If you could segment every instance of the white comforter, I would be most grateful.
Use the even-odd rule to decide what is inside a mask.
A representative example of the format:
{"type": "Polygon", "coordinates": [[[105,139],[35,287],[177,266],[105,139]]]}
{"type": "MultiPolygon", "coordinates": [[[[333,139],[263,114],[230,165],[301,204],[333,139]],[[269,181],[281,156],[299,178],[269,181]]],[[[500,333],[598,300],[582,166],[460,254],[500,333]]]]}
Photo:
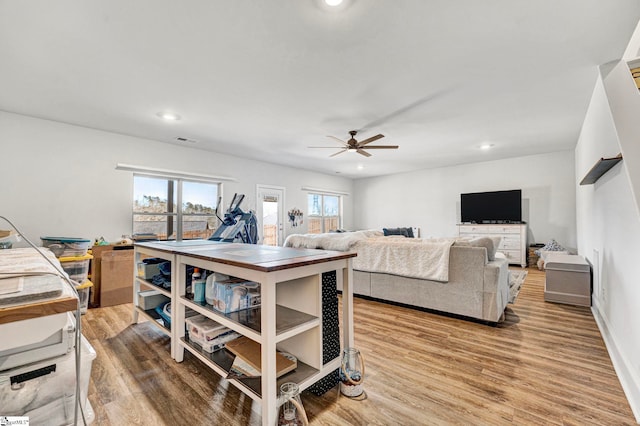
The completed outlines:
{"type": "Polygon", "coordinates": [[[414,278],[448,282],[449,260],[450,248],[456,239],[414,239],[397,236],[383,237],[379,231],[355,231],[357,232],[342,233],[291,235],[285,241],[286,247],[312,248],[343,251],[356,251],[358,255],[353,261],[353,266],[355,270],[390,274],[414,278]]]}

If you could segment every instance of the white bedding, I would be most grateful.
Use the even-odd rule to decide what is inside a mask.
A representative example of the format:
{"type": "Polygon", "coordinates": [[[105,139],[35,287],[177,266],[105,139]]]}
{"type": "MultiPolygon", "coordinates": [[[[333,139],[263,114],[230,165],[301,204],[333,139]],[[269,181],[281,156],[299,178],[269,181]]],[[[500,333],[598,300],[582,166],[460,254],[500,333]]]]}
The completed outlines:
{"type": "Polygon", "coordinates": [[[397,236],[383,237],[379,231],[358,231],[346,233],[290,235],[285,242],[286,247],[311,248],[344,251],[356,251],[358,256],[353,259],[353,269],[368,272],[375,272],[436,281],[447,282],[449,269],[449,253],[455,239],[414,239],[397,236]]]}

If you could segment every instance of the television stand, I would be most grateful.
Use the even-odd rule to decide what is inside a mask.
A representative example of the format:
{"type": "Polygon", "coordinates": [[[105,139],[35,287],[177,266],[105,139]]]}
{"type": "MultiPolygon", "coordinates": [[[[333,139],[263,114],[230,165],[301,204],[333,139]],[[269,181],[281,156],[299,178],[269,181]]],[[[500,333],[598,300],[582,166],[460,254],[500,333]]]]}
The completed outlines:
{"type": "Polygon", "coordinates": [[[485,223],[479,224],[464,224],[458,224],[459,236],[469,238],[492,237],[501,237],[501,241],[498,250],[503,253],[507,257],[509,264],[520,264],[523,268],[527,266],[527,224],[489,224],[485,223]]]}

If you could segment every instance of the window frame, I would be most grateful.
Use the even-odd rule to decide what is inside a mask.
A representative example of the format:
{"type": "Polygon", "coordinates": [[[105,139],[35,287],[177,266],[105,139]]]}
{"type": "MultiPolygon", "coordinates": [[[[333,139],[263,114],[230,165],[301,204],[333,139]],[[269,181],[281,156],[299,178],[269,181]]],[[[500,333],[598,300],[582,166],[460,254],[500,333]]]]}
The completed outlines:
{"type": "Polygon", "coordinates": [[[341,229],[343,221],[343,196],[339,194],[316,191],[309,191],[307,194],[307,223],[310,224],[313,218],[320,219],[320,233],[324,233],[328,232],[325,225],[327,219],[338,218],[338,225],[336,229],[341,229]],[[325,215],[325,197],[336,197],[338,200],[338,212],[337,216],[331,215],[332,216],[325,215]],[[320,197],[320,215],[312,214],[309,208],[309,200],[311,196],[316,196],[320,197]]]}
{"type": "MultiPolygon", "coordinates": [[[[154,174],[134,173],[133,176],[134,198],[132,201],[132,234],[136,216],[166,216],[166,240],[182,241],[184,234],[183,223],[185,217],[193,217],[216,218],[216,224],[219,225],[217,218],[217,212],[220,205],[223,204],[223,184],[221,181],[204,179],[192,179],[173,176],[166,176],[154,174]],[[135,212],[135,177],[150,179],[157,179],[167,183],[167,211],[162,213],[152,212],[135,212]],[[217,187],[217,199],[213,214],[199,213],[185,213],[183,210],[183,185],[185,182],[211,185],[217,187]],[[175,206],[173,203],[173,192],[175,192],[175,206]],[[168,238],[175,233],[175,239],[168,238]]],[[[214,234],[217,226],[212,230],[214,234]]]]}

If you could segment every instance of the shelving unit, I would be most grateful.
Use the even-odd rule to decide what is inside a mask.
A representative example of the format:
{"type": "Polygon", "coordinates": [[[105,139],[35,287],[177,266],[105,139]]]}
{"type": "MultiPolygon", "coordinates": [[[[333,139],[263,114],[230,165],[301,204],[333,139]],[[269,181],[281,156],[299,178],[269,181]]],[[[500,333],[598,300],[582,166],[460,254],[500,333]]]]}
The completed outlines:
{"type": "MultiPolygon", "coordinates": [[[[169,252],[139,245],[136,245],[134,252],[134,266],[133,303],[134,307],[132,321],[133,324],[138,323],[140,315],[155,325],[163,333],[170,337],[172,337],[171,326],[164,323],[161,319],[160,315],[153,309],[146,310],[138,305],[138,295],[141,290],[146,289],[151,289],[159,291],[162,294],[173,300],[173,293],[175,280],[175,272],[172,267],[171,274],[171,289],[166,289],[160,286],[156,285],[150,280],[139,277],[137,273],[137,264],[146,258],[161,258],[174,264],[175,260],[175,255],[169,252]]],[[[172,338],[171,348],[171,356],[174,357],[174,343],[172,338]]]]}
{"type": "MultiPolygon", "coordinates": [[[[342,341],[344,346],[353,346],[352,275],[351,259],[356,253],[350,253],[214,242],[200,243],[185,241],[183,245],[157,242],[136,244],[136,262],[144,256],[160,257],[172,261],[172,287],[171,291],[172,309],[172,355],[178,363],[183,361],[185,349],[223,377],[227,377],[235,356],[225,348],[209,354],[196,343],[190,341],[184,326],[187,309],[193,310],[261,344],[261,378],[230,379],[230,383],[262,405],[262,424],[267,425],[275,424],[277,412],[277,394],[279,385],[285,382],[296,382],[302,391],[341,366],[339,355],[332,359],[323,359],[322,294],[322,274],[336,271],[336,276],[343,289],[342,341]],[[261,306],[226,314],[217,311],[210,305],[193,301],[192,296],[186,292],[187,270],[189,266],[261,283],[261,306]],[[298,359],[297,368],[291,372],[276,378],[276,350],[292,353],[298,359]]],[[[149,283],[136,277],[136,288],[149,283]]],[[[142,312],[137,306],[134,310],[134,320],[142,312]]]]}
{"type": "Polygon", "coordinates": [[[594,183],[602,176],[619,162],[623,160],[622,154],[618,154],[616,157],[608,158],[600,158],[600,159],[585,176],[580,183],[580,185],[589,185],[594,183]]]}

